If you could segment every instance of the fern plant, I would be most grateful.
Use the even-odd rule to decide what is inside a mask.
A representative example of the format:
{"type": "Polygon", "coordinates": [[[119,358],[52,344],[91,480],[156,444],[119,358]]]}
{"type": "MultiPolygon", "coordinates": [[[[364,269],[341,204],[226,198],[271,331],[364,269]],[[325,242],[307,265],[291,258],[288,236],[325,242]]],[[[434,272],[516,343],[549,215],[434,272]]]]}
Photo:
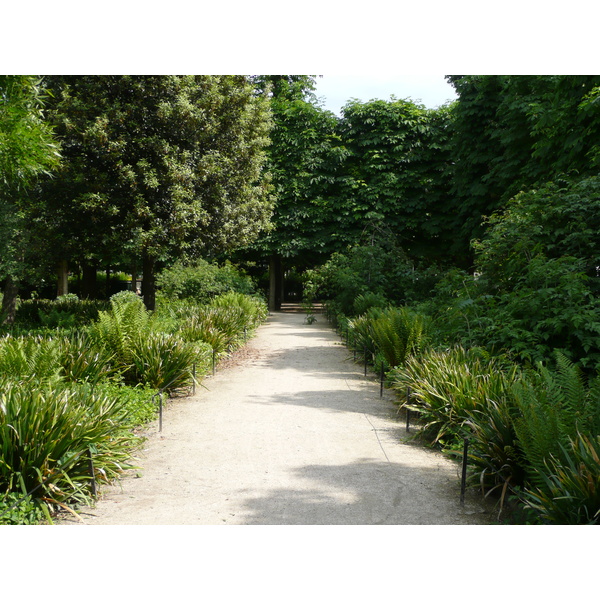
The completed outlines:
{"type": "Polygon", "coordinates": [[[587,383],[579,368],[560,352],[555,353],[556,367],[554,371],[539,364],[535,372],[530,372],[526,378],[514,387],[515,400],[521,415],[515,420],[515,430],[527,462],[528,477],[534,486],[543,486],[545,481],[542,474],[546,459],[551,455],[557,455],[562,447],[569,447],[570,442],[580,433],[597,437],[600,433],[600,387],[597,380],[587,383]]]}
{"type": "Polygon", "coordinates": [[[98,320],[90,326],[90,334],[94,342],[106,348],[114,357],[117,366],[121,368],[126,372],[133,366],[133,350],[140,340],[148,336],[154,328],[151,315],[146,309],[141,299],[132,292],[122,292],[111,297],[111,311],[99,311],[98,320]]]}
{"type": "Polygon", "coordinates": [[[425,317],[403,308],[390,308],[383,311],[381,315],[375,319],[372,325],[372,332],[376,350],[382,357],[387,370],[402,364],[409,355],[420,352],[426,344],[426,336],[427,322],[425,317]]]}

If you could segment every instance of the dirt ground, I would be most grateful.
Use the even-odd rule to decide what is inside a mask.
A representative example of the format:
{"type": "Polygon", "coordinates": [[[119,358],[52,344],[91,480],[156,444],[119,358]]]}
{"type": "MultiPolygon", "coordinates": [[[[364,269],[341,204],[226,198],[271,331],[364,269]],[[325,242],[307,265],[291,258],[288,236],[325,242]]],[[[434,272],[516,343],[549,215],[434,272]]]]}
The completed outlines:
{"type": "Polygon", "coordinates": [[[106,488],[94,508],[84,509],[80,521],[69,519],[64,524],[115,525],[174,525],[267,524],[271,525],[486,524],[493,521],[492,513],[474,492],[468,492],[464,506],[460,504],[460,467],[437,452],[428,450],[409,440],[404,420],[398,417],[389,389],[380,399],[380,386],[373,373],[366,376],[321,314],[312,325],[305,324],[302,312],[286,310],[271,315],[247,346],[202,383],[194,396],[169,402],[163,415],[163,430],[159,434],[157,422],[149,429],[147,442],[138,459],[139,473],[126,476],[120,484],[106,488]]]}

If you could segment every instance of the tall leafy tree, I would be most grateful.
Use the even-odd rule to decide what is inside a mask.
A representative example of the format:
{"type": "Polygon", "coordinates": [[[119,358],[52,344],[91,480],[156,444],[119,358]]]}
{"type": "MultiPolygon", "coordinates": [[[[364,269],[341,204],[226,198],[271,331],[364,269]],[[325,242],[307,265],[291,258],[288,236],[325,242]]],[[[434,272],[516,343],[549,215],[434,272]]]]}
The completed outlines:
{"type": "Polygon", "coordinates": [[[350,101],[344,108],[339,130],[349,155],[344,166],[346,178],[345,203],[342,209],[349,238],[357,240],[366,226],[376,227],[383,224],[394,232],[400,245],[410,257],[431,259],[447,254],[448,223],[455,209],[447,192],[449,155],[447,125],[450,114],[447,108],[431,111],[410,101],[393,99],[389,101],[375,100],[368,102],[350,101]]]}
{"type": "Polygon", "coordinates": [[[264,95],[257,95],[245,76],[83,76],[52,78],[51,83],[56,99],[53,113],[57,132],[63,140],[68,165],[54,183],[45,190],[49,215],[60,206],[63,214],[54,231],[73,231],[73,224],[80,225],[79,235],[56,236],[56,250],[71,258],[81,257],[84,261],[107,259],[116,247],[133,262],[139,259],[143,267],[143,295],[147,307],[153,309],[155,301],[156,265],[182,255],[195,255],[232,249],[253,239],[268,225],[271,209],[268,181],[263,172],[270,121],[268,102],[264,95]]]}
{"type": "Polygon", "coordinates": [[[567,174],[590,175],[597,171],[598,163],[597,139],[600,134],[598,91],[600,84],[600,76],[494,76],[447,76],[459,96],[453,108],[452,132],[454,164],[452,194],[456,196],[459,216],[457,231],[465,244],[472,238],[482,237],[485,227],[485,217],[502,208],[511,197],[521,191],[529,190],[567,174]]]}
{"type": "Polygon", "coordinates": [[[27,235],[25,205],[24,200],[39,177],[49,174],[60,162],[59,146],[54,139],[52,129],[44,118],[44,106],[45,92],[38,78],[27,76],[0,76],[0,208],[1,248],[0,273],[4,280],[4,292],[2,309],[4,322],[12,323],[15,315],[18,287],[26,274],[27,235]]]}
{"type": "Polygon", "coordinates": [[[268,168],[272,178],[276,200],[272,230],[263,234],[252,247],[245,251],[246,256],[255,256],[269,264],[270,282],[269,305],[274,310],[280,307],[283,295],[283,274],[286,267],[294,266],[301,269],[323,261],[325,256],[340,245],[341,241],[336,202],[339,179],[339,166],[346,155],[337,131],[337,119],[334,114],[321,108],[314,97],[315,80],[313,76],[291,75],[265,75],[252,78],[258,92],[269,92],[274,123],[268,155],[268,168]]]}

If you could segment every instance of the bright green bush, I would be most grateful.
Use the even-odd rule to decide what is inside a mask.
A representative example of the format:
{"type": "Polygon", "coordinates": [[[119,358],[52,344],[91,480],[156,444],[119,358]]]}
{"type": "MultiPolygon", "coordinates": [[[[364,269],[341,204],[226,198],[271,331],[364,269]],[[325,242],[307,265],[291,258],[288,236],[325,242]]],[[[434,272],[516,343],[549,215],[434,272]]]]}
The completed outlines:
{"type": "Polygon", "coordinates": [[[541,485],[528,489],[525,496],[528,507],[535,510],[542,523],[566,525],[600,524],[600,437],[589,436],[578,432],[566,445],[560,445],[558,451],[547,458],[540,473],[541,485]]]}
{"type": "Polygon", "coordinates": [[[157,285],[161,293],[169,299],[192,299],[199,303],[206,303],[216,296],[232,291],[244,294],[253,294],[256,290],[251,278],[229,263],[221,266],[199,259],[193,263],[187,264],[179,262],[157,275],[157,285]]]}
{"type": "Polygon", "coordinates": [[[90,385],[66,386],[54,383],[30,383],[4,381],[0,393],[0,495],[15,493],[28,494],[44,508],[48,517],[55,507],[76,503],[87,503],[90,499],[89,457],[93,460],[96,476],[101,481],[109,481],[130,467],[131,454],[141,441],[127,428],[126,415],[117,399],[96,391],[90,385]]]}
{"type": "Polygon", "coordinates": [[[453,444],[467,433],[465,424],[474,410],[485,411],[486,402],[501,400],[507,393],[510,386],[518,375],[515,367],[504,364],[502,360],[491,356],[481,349],[465,349],[461,347],[455,347],[447,350],[428,350],[419,355],[409,355],[403,365],[395,369],[390,376],[392,387],[398,391],[400,405],[418,413],[423,426],[420,433],[433,443],[453,444]]]}

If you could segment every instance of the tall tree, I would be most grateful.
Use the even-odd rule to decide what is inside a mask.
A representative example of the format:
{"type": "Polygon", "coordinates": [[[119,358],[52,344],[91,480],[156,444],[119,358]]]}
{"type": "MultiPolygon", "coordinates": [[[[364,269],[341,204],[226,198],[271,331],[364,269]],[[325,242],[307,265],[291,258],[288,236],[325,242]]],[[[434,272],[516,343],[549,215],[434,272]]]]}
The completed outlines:
{"type": "Polygon", "coordinates": [[[53,112],[57,131],[63,139],[68,166],[57,180],[45,190],[49,213],[62,205],[65,214],[54,230],[70,231],[69,224],[81,224],[79,236],[57,236],[57,249],[66,257],[85,260],[107,258],[115,247],[143,265],[143,296],[148,308],[153,309],[155,302],[155,277],[157,264],[182,255],[195,255],[234,248],[253,239],[267,226],[271,212],[268,181],[263,172],[270,121],[268,102],[264,95],[255,95],[252,85],[245,76],[84,76],[80,77],[52,77],[51,83],[56,99],[53,112]]]}
{"type": "Polygon", "coordinates": [[[436,259],[448,253],[449,223],[455,209],[447,192],[449,180],[448,165],[450,161],[447,127],[450,114],[447,108],[431,111],[410,101],[391,99],[390,101],[378,100],[368,102],[350,101],[343,109],[343,118],[340,123],[341,136],[349,155],[344,166],[346,178],[345,203],[343,210],[348,237],[356,241],[365,227],[383,225],[394,231],[400,245],[409,256],[420,259],[436,259]]]}
{"type": "Polygon", "coordinates": [[[4,292],[2,310],[4,323],[13,323],[15,314],[18,287],[24,276],[27,266],[25,255],[27,249],[24,206],[24,199],[37,179],[56,168],[60,161],[59,147],[54,138],[52,129],[44,119],[43,109],[45,93],[38,78],[27,76],[0,76],[0,222],[2,246],[1,251],[0,272],[4,280],[4,292]]]}
{"type": "Polygon", "coordinates": [[[592,175],[598,168],[597,140],[600,133],[598,91],[600,76],[447,76],[459,96],[453,108],[452,132],[454,165],[452,192],[456,197],[459,210],[459,233],[464,241],[481,237],[485,228],[485,217],[504,207],[509,199],[520,191],[526,191],[566,174],[592,175]]]}
{"type": "Polygon", "coordinates": [[[274,123],[268,155],[268,168],[273,181],[276,202],[272,230],[263,234],[244,254],[269,263],[269,303],[271,310],[279,310],[283,297],[284,270],[291,266],[302,268],[323,260],[322,256],[339,244],[334,202],[338,166],[344,155],[336,129],[338,120],[333,113],[323,110],[318,104],[314,95],[315,77],[307,75],[260,75],[252,77],[257,93],[269,93],[274,123]]]}

